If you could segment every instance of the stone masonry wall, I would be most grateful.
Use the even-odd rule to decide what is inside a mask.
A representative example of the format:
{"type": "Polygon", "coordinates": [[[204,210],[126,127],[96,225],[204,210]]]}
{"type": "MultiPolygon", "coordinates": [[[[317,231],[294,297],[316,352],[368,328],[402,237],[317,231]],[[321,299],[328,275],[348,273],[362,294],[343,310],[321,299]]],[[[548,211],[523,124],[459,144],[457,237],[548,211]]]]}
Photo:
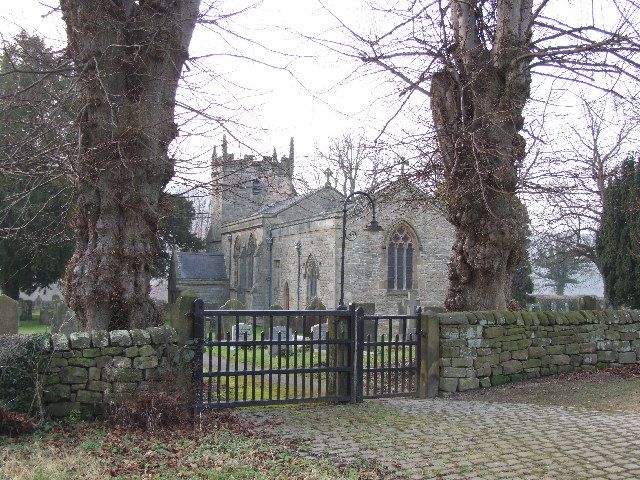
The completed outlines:
{"type": "Polygon", "coordinates": [[[589,370],[640,363],[640,311],[579,311],[575,312],[465,312],[440,314],[440,373],[439,388],[441,392],[452,392],[507,383],[532,378],[577,370],[589,370]]]}
{"type": "Polygon", "coordinates": [[[54,417],[67,415],[72,411],[77,410],[85,414],[101,414],[109,403],[135,391],[148,389],[170,367],[178,349],[176,345],[177,335],[173,328],[166,326],[135,330],[76,332],[69,335],[55,334],[46,337],[46,357],[43,363],[43,400],[47,411],[54,417]]]}

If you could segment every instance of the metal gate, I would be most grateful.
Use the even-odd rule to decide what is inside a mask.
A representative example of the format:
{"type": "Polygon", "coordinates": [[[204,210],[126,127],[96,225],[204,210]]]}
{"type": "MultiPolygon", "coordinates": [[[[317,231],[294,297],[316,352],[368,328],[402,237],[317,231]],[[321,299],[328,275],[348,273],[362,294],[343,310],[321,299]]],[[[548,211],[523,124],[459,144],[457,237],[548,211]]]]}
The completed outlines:
{"type": "Polygon", "coordinates": [[[195,350],[193,385],[196,410],[265,404],[316,402],[357,402],[367,397],[417,395],[420,361],[420,314],[387,316],[364,315],[362,309],[322,310],[205,310],[203,300],[195,300],[193,307],[195,350]]]}
{"type": "Polygon", "coordinates": [[[364,315],[360,310],[357,315],[358,322],[356,355],[357,363],[357,400],[360,401],[364,398],[369,398],[418,395],[420,371],[421,337],[421,311],[419,307],[414,315],[364,315]]]}

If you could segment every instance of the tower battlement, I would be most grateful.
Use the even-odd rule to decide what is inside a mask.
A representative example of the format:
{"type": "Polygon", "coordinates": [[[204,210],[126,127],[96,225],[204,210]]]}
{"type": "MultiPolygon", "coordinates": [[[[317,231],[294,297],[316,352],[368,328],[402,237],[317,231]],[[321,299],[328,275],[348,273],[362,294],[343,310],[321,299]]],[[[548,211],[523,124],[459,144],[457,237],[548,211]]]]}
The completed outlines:
{"type": "Polygon", "coordinates": [[[212,170],[211,193],[211,215],[212,223],[208,238],[211,251],[219,247],[221,239],[221,226],[240,219],[248,217],[257,212],[263,207],[292,197],[296,195],[293,184],[294,156],[293,138],[291,139],[289,157],[283,156],[279,159],[275,150],[271,156],[265,156],[245,155],[237,158],[232,154],[228,153],[227,141],[225,136],[222,143],[222,154],[218,155],[217,148],[214,148],[211,163],[212,170]]]}

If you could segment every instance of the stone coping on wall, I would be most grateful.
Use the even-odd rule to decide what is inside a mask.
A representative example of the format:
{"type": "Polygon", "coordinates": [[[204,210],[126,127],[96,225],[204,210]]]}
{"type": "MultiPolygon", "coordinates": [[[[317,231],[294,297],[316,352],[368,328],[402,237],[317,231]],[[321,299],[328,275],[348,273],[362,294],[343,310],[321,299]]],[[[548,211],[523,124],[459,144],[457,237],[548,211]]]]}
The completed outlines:
{"type": "Polygon", "coordinates": [[[46,409],[51,416],[64,416],[75,410],[85,414],[102,414],[107,404],[121,399],[137,391],[148,390],[153,383],[161,379],[162,375],[172,367],[175,355],[178,351],[176,330],[168,325],[141,329],[105,331],[75,332],[68,335],[62,334],[52,334],[44,337],[44,350],[41,371],[43,375],[43,400],[46,409]]]}
{"type": "Polygon", "coordinates": [[[640,362],[640,311],[628,310],[620,311],[606,310],[601,311],[547,312],[455,312],[438,314],[440,343],[440,373],[439,388],[441,392],[454,392],[578,370],[593,370],[597,368],[614,367],[640,362]]]}

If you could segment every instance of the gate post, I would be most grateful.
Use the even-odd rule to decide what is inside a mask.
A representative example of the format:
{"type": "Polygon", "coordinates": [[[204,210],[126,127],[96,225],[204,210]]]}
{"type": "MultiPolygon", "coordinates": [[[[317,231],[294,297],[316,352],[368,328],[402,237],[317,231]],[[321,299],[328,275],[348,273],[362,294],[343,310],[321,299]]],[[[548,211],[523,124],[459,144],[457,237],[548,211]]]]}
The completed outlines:
{"type": "Polygon", "coordinates": [[[354,378],[353,384],[352,403],[356,402],[359,403],[363,401],[363,370],[364,322],[363,318],[364,312],[364,308],[360,307],[356,311],[353,319],[355,326],[355,338],[353,339],[354,347],[355,359],[352,358],[352,363],[354,366],[354,370],[353,374],[354,378]]]}
{"type": "Polygon", "coordinates": [[[440,346],[440,332],[439,317],[436,315],[431,315],[427,312],[422,314],[420,321],[421,322],[420,353],[420,367],[419,394],[420,398],[432,398],[437,396],[439,388],[440,346]]]}
{"type": "Polygon", "coordinates": [[[198,415],[202,411],[203,391],[203,354],[204,332],[204,303],[202,299],[197,299],[193,302],[192,309],[192,315],[194,337],[193,341],[194,357],[192,363],[192,377],[193,399],[193,409],[194,415],[198,415]]]}

